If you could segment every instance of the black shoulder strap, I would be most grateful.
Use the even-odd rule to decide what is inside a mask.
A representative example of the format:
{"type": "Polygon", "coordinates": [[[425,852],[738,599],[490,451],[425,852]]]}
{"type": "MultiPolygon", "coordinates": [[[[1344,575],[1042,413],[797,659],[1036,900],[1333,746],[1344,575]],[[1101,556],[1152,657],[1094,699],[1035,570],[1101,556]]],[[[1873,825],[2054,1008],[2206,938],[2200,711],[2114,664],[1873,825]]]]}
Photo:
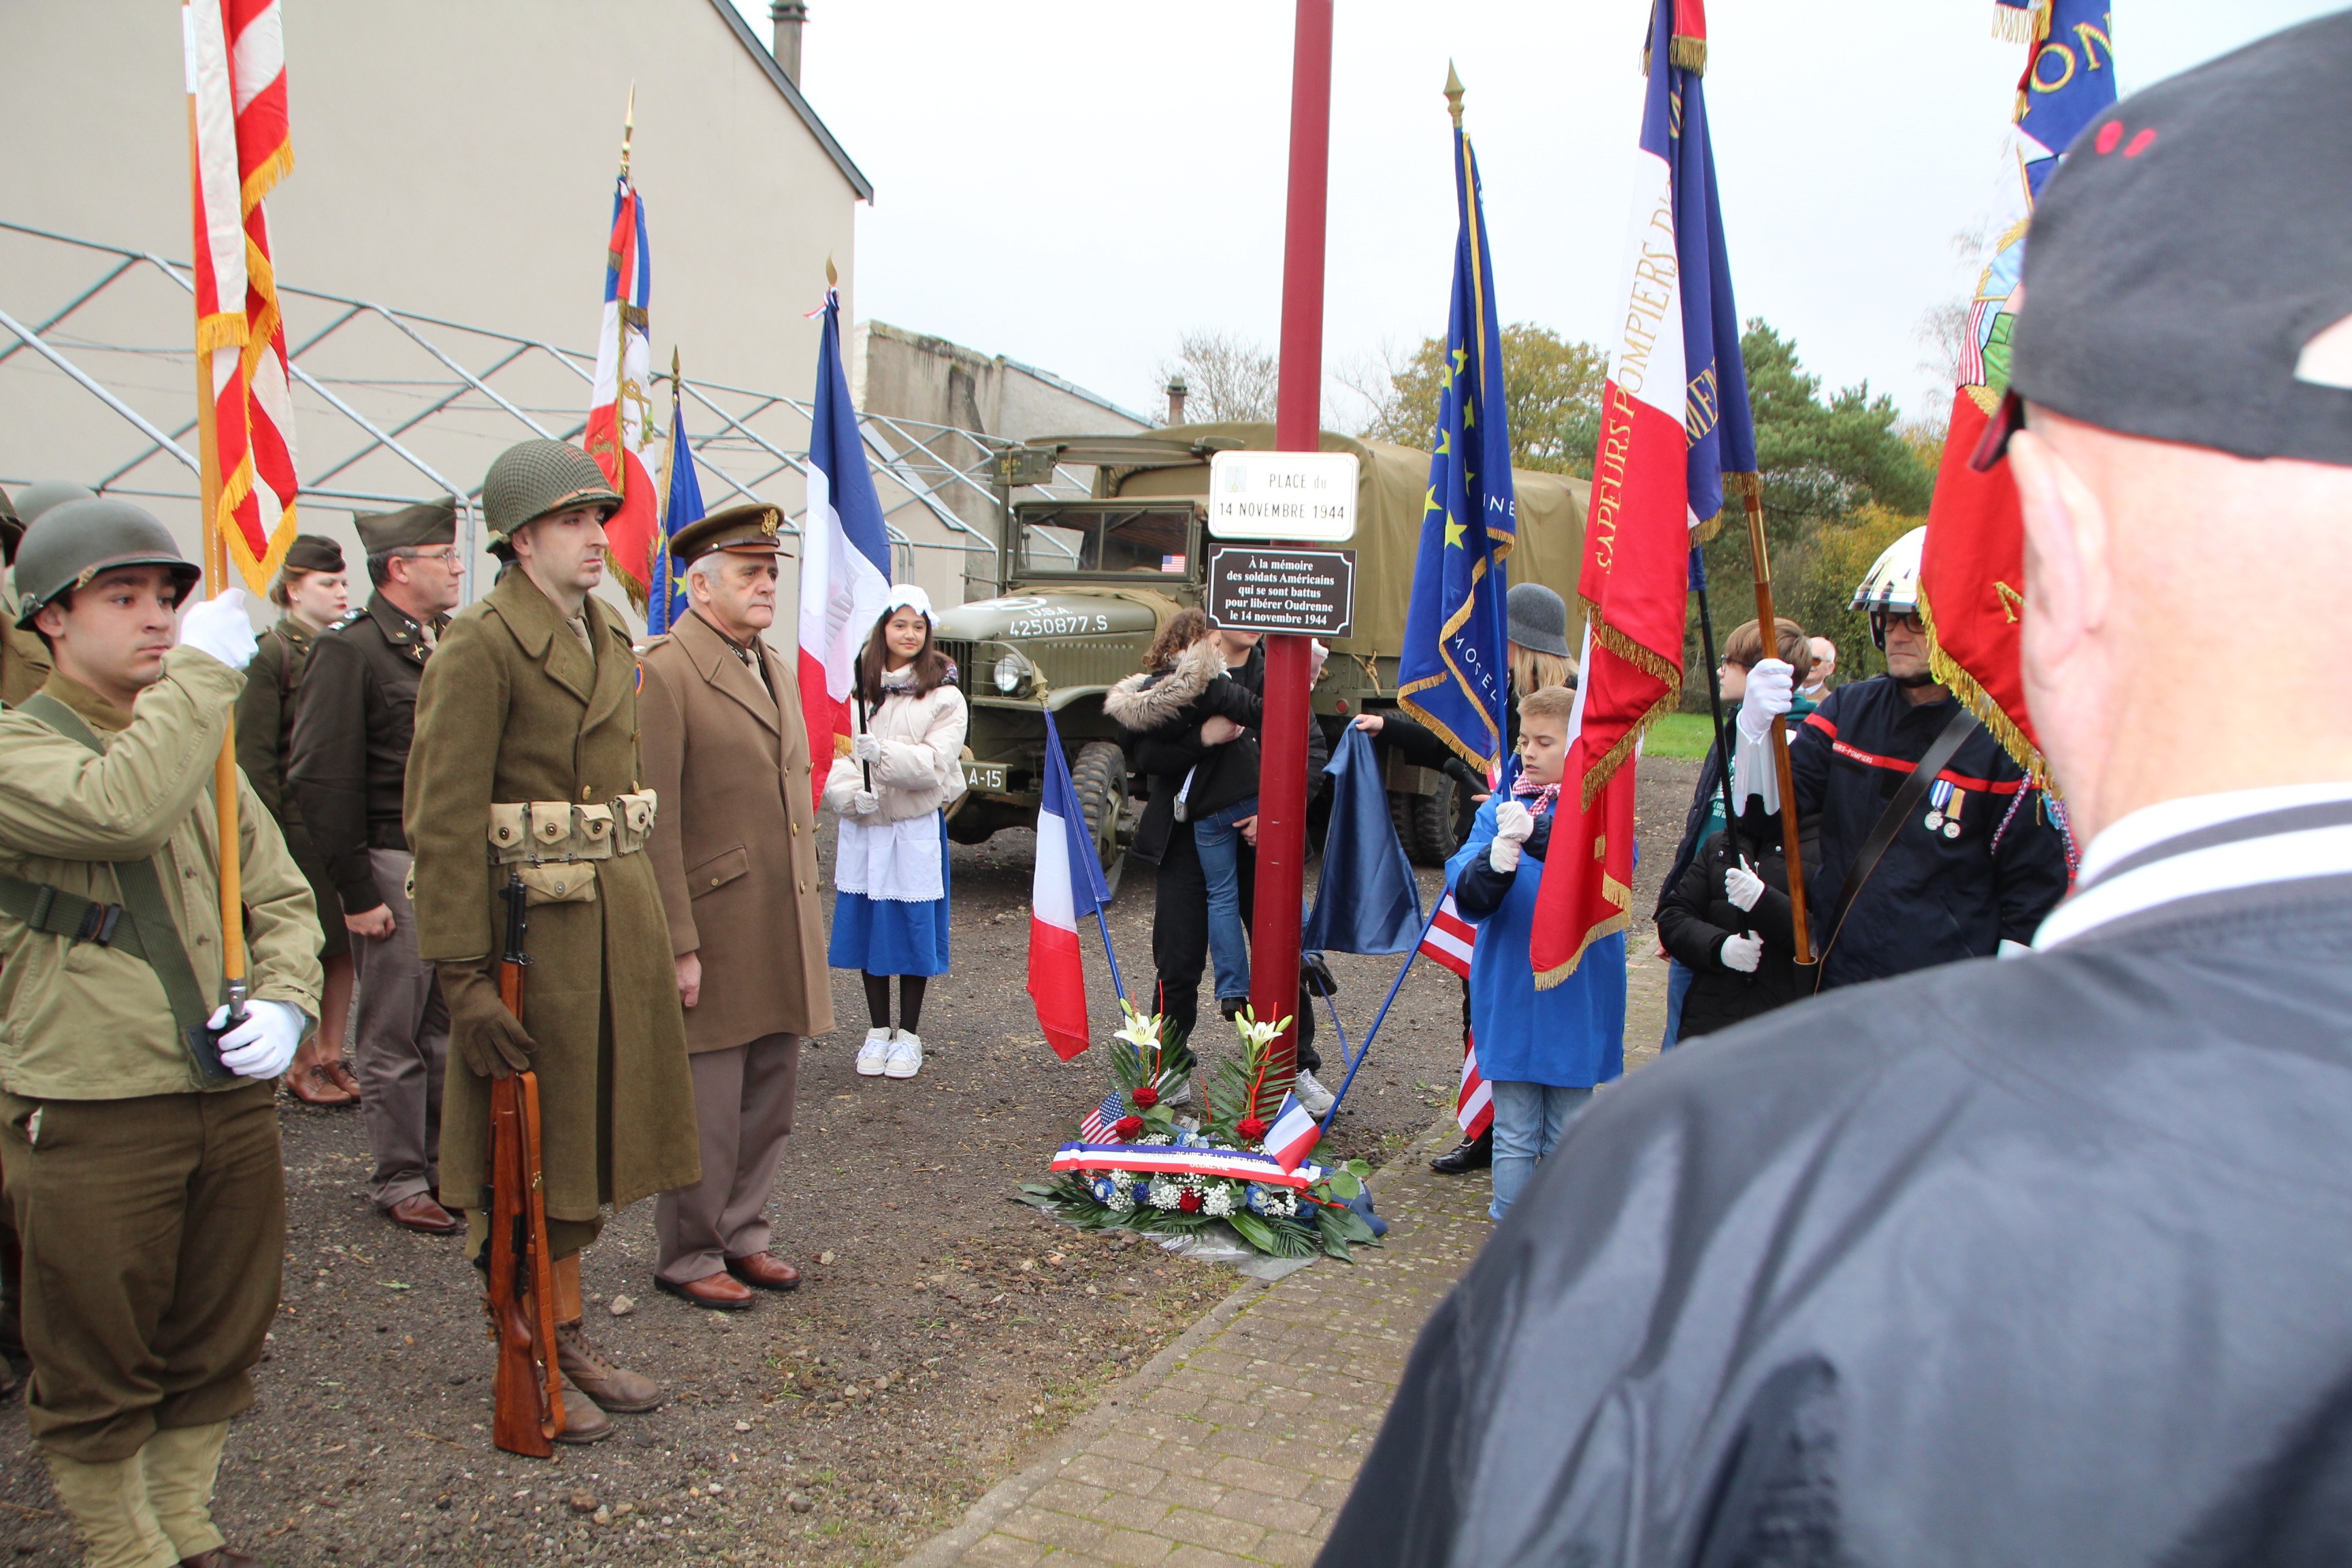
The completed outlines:
{"type": "Polygon", "coordinates": [[[1963,704],[1936,738],[1890,800],[1857,853],[1832,910],[1831,938],[1822,948],[1820,961],[1823,965],[1859,893],[1904,822],[1979,721],[1963,704]]]}
{"type": "MultiPolygon", "coordinates": [[[[192,1029],[201,1032],[209,1012],[163,889],[161,878],[152,859],[108,862],[123,901],[121,908],[138,934],[135,945],[117,939],[112,944],[144,958],[157,975],[184,1039],[192,1029]]],[[[17,710],[100,754],[105,747],[85,721],[68,706],[42,690],[26,699],[17,710]]],[[[208,1069],[200,1053],[197,1065],[208,1079],[221,1075],[215,1054],[208,1069]]],[[[222,854],[237,853],[236,846],[223,846],[222,854]]]]}

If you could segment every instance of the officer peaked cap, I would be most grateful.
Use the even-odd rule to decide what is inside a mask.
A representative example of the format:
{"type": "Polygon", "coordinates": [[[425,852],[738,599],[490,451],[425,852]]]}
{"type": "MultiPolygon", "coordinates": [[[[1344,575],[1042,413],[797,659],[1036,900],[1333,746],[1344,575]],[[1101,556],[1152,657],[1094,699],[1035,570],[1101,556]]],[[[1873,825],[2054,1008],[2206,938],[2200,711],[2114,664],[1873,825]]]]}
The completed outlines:
{"type": "Polygon", "coordinates": [[[674,560],[686,564],[716,551],[770,555],[791,553],[782,550],[780,535],[784,523],[781,509],[769,503],[752,502],[717,510],[678,531],[672,538],[669,549],[674,560]]]}

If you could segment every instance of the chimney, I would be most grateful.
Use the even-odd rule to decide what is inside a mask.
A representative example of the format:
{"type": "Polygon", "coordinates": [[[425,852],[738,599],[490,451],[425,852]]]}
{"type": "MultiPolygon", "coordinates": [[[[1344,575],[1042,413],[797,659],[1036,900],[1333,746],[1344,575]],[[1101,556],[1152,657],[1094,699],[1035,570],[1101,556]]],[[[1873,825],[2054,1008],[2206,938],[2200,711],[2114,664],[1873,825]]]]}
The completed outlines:
{"type": "Polygon", "coordinates": [[[772,53],[784,76],[797,87],[800,82],[802,30],[807,17],[807,6],[803,0],[772,0],[770,10],[772,26],[772,53]]]}
{"type": "Polygon", "coordinates": [[[1184,412],[1188,391],[1186,379],[1179,373],[1171,375],[1164,390],[1167,397],[1167,426],[1178,426],[1185,423],[1184,412]]]}

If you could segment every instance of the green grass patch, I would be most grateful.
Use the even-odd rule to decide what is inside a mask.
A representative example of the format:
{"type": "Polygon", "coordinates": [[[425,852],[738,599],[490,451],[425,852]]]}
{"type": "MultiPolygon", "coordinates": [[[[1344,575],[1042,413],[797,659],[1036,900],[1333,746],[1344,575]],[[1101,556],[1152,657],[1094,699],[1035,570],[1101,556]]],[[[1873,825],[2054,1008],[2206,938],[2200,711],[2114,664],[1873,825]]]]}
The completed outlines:
{"type": "Polygon", "coordinates": [[[1697,760],[1705,755],[1712,742],[1709,722],[1705,713],[1671,713],[1661,716],[1644,733],[1644,752],[1649,755],[1685,760],[1697,760]]]}

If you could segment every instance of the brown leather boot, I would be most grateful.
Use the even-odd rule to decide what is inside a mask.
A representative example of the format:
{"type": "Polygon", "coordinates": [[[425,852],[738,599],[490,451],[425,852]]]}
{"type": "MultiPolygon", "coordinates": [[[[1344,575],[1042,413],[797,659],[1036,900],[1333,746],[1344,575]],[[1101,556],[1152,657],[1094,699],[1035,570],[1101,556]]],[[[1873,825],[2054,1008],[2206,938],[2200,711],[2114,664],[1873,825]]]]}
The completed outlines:
{"type": "Polygon", "coordinates": [[[573,1384],[568,1376],[562,1380],[562,1398],[565,1420],[553,1440],[561,1444],[583,1446],[602,1441],[613,1436],[616,1428],[603,1410],[573,1384]]]}
{"type": "Polygon", "coordinates": [[[578,1386],[605,1412],[630,1414],[649,1412],[662,1404],[661,1389],[653,1380],[614,1364],[586,1337],[581,1321],[558,1323],[556,1336],[559,1364],[564,1376],[578,1386]]]}

